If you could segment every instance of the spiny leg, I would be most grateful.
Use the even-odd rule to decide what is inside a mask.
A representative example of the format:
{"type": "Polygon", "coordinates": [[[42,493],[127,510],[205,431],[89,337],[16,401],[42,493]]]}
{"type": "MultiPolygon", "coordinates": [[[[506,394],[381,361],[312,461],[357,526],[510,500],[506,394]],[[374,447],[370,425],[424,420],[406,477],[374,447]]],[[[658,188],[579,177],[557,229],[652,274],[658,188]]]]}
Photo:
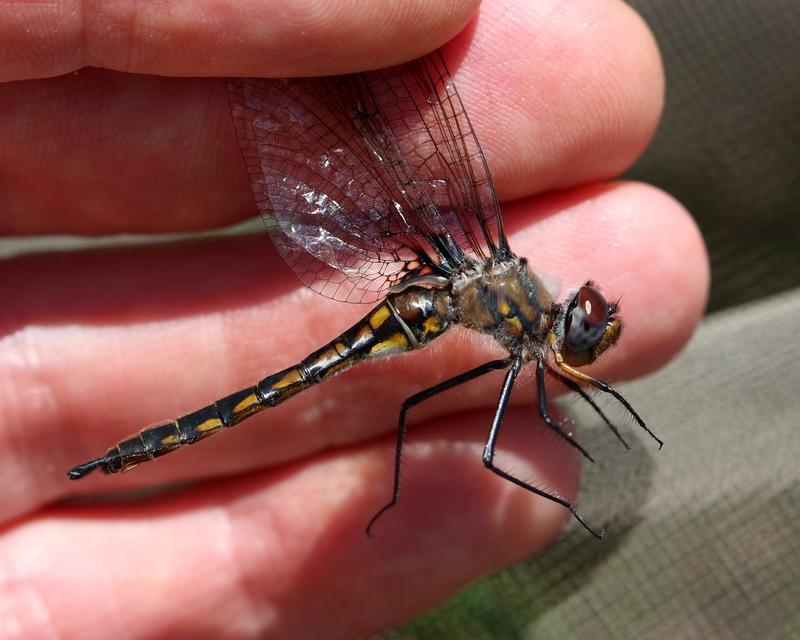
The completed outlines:
{"type": "Polygon", "coordinates": [[[573,504],[560,496],[552,494],[527,483],[495,466],[493,461],[496,443],[506,408],[510,398],[512,388],[521,366],[521,359],[516,359],[506,375],[489,435],[486,442],[483,455],[483,461],[486,467],[496,474],[518,486],[544,498],[548,499],[565,507],[582,526],[598,539],[603,537],[605,531],[596,532],[581,518],[573,504]]]}
{"type": "Polygon", "coordinates": [[[591,462],[594,463],[593,459],[587,451],[568,433],[555,421],[550,417],[547,403],[547,399],[545,383],[545,368],[543,359],[539,359],[537,363],[536,375],[538,402],[538,410],[540,416],[547,426],[553,430],[575,448],[591,462]]]}
{"type": "Polygon", "coordinates": [[[390,501],[377,511],[366,527],[366,535],[371,537],[371,530],[376,521],[389,509],[396,505],[398,500],[402,450],[406,431],[406,413],[412,407],[438,394],[495,370],[506,368],[511,363],[511,359],[502,359],[488,362],[413,395],[406,399],[401,406],[397,435],[393,480],[393,489],[390,501]]]}
{"type": "Polygon", "coordinates": [[[626,410],[630,413],[638,424],[643,429],[655,440],[659,443],[659,449],[663,448],[663,441],[654,434],[647,426],[643,420],[622,395],[614,389],[605,381],[595,378],[572,367],[565,362],[562,355],[556,351],[555,356],[556,363],[562,371],[576,379],[591,384],[602,391],[611,395],[624,406],[626,410]]]}
{"type": "Polygon", "coordinates": [[[578,394],[583,400],[587,402],[600,417],[617,438],[618,438],[625,448],[629,450],[630,446],[622,436],[617,428],[609,419],[598,405],[594,401],[583,389],[576,381],[561,373],[549,367],[546,372],[565,385],[572,391],[578,394]]]}

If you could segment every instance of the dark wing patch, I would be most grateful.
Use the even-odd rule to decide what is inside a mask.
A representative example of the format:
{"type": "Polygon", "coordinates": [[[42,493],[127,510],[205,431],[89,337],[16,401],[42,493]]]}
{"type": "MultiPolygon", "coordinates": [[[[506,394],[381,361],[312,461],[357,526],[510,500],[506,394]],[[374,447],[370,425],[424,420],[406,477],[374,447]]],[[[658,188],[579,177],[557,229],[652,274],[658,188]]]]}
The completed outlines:
{"type": "Polygon", "coordinates": [[[495,193],[480,147],[439,54],[403,66],[363,74],[315,79],[229,79],[227,83],[233,118],[256,202],[279,253],[306,285],[328,297],[349,302],[373,302],[407,276],[427,270],[447,275],[470,256],[481,258],[505,246],[495,193]]]}

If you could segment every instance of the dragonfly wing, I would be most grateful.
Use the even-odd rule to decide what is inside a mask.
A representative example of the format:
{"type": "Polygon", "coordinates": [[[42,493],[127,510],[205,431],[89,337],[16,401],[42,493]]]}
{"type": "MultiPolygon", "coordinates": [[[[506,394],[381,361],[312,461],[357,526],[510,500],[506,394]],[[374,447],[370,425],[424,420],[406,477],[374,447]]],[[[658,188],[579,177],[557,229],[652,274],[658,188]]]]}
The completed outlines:
{"type": "Polygon", "coordinates": [[[256,202],[278,251],[306,285],[328,297],[349,302],[374,302],[406,277],[432,271],[447,276],[470,256],[483,257],[504,243],[499,210],[483,155],[442,59],[436,54],[392,69],[337,77],[306,79],[228,79],[227,84],[234,122],[256,202]]]}

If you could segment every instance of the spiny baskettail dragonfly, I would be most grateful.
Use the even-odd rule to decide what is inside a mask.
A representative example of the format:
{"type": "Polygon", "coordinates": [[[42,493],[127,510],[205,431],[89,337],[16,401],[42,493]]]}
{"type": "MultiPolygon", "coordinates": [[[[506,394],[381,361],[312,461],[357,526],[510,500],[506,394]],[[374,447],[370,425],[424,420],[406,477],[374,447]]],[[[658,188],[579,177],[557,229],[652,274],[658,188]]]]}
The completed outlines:
{"type": "Polygon", "coordinates": [[[624,438],[582,387],[591,386],[616,398],[644,430],[662,444],[626,400],[607,383],[580,370],[618,341],[622,327],[616,303],[609,304],[591,281],[558,303],[525,259],[514,254],[508,244],[492,179],[472,126],[441,55],[437,52],[417,61],[389,69],[343,76],[311,79],[228,79],[226,83],[234,125],[257,205],[278,252],[306,286],[329,298],[349,303],[379,303],[364,318],[300,362],[194,412],[144,430],[119,442],[102,456],[72,468],[67,476],[78,480],[97,468],[113,474],[196,442],[278,404],[364,360],[392,356],[423,347],[457,324],[492,336],[508,351],[508,357],[492,360],[408,397],[400,410],[391,500],[370,519],[367,529],[398,500],[400,466],[408,410],[431,397],[498,369],[506,372],[482,457],[485,466],[496,474],[533,493],[563,505],[587,529],[597,536],[567,499],[534,486],[494,465],[495,446],[513,386],[523,364],[534,364],[539,414],[546,425],[591,460],[589,454],[550,414],[545,383],[547,375],[558,380],[585,399],[627,448],[624,438]]]}

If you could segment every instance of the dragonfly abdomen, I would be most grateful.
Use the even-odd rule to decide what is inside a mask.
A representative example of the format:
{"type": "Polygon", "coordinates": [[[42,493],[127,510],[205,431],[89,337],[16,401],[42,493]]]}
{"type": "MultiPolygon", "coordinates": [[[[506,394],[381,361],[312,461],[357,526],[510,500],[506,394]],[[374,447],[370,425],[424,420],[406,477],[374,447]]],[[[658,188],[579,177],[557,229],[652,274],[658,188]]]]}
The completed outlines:
{"type": "Polygon", "coordinates": [[[444,292],[430,289],[410,289],[390,296],[362,319],[339,336],[295,365],[266,377],[254,385],[231,394],[207,406],[169,422],[147,428],[119,442],[102,457],[77,466],[68,472],[70,478],[77,479],[100,467],[108,474],[130,469],[137,465],[203,439],[225,428],[234,426],[246,418],[264,409],[276,406],[313,385],[332,377],[363,360],[393,355],[425,345],[450,327],[451,321],[445,313],[444,292]]]}

